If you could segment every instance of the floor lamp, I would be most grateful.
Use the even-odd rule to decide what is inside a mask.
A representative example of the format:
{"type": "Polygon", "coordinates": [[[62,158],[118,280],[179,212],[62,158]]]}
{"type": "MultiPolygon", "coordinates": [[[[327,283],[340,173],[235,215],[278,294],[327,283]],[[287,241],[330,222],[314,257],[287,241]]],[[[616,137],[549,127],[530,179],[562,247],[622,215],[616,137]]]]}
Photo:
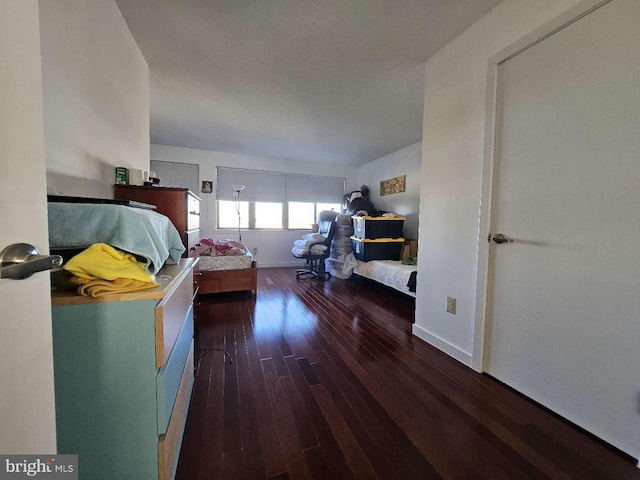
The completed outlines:
{"type": "Polygon", "coordinates": [[[244,190],[245,189],[245,185],[233,185],[232,187],[233,189],[236,193],[236,208],[238,216],[238,230],[239,242],[241,242],[241,224],[240,201],[240,192],[244,190]]]}

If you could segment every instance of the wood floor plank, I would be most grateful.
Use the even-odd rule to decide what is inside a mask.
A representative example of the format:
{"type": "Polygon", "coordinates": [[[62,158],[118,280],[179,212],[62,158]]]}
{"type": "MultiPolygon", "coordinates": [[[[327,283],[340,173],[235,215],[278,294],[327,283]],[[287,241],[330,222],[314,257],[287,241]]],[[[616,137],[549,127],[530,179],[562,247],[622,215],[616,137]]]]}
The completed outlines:
{"type": "MultiPolygon", "coordinates": [[[[504,442],[499,440],[494,436],[492,436],[492,432],[475,422],[471,422],[467,427],[473,430],[475,426],[475,432],[483,435],[494,441],[494,448],[497,446],[503,456],[508,456],[512,462],[518,465],[520,469],[524,469],[531,478],[544,478],[545,474],[537,468],[522,458],[517,451],[515,451],[508,445],[504,442]]],[[[427,397],[422,394],[421,399],[425,405],[432,405],[436,407],[443,405],[449,408],[453,405],[456,409],[458,407],[442,394],[436,400],[437,404],[433,405],[432,398],[428,398],[431,395],[427,389],[427,397]]],[[[360,338],[360,345],[366,346],[369,351],[379,351],[378,360],[383,359],[385,355],[384,348],[376,349],[371,346],[366,338],[360,338]]],[[[401,362],[395,362],[396,374],[406,374],[409,369],[403,364],[398,372],[397,368],[401,362]]],[[[450,414],[448,421],[467,420],[468,425],[469,423],[468,418],[463,415],[454,415],[452,418],[450,414]]],[[[547,462],[543,462],[544,466],[548,467],[547,470],[553,470],[554,466],[547,462]]],[[[341,332],[336,332],[334,337],[339,343],[341,332]]],[[[420,392],[419,385],[411,385],[418,393],[420,392]]],[[[398,378],[391,373],[390,378],[398,378]]],[[[347,345],[350,345],[350,340],[346,339],[347,345]]],[[[378,362],[378,366],[384,365],[382,362],[378,362]]],[[[336,319],[336,313],[331,317],[336,319]]],[[[388,358],[392,358],[389,354],[388,358]]],[[[554,472],[559,475],[559,472],[554,472]]]]}
{"type": "MultiPolygon", "coordinates": [[[[412,392],[398,388],[402,385],[395,381],[394,372],[390,372],[385,377],[389,385],[392,385],[393,390],[400,395],[395,395],[399,401],[403,402],[403,407],[408,414],[411,409],[411,405],[405,401],[405,397],[412,392]]],[[[428,412],[428,407],[422,406],[419,417],[422,419],[427,418],[426,424],[432,432],[437,432],[444,427],[438,423],[439,418],[437,414],[433,412],[425,417],[424,414],[428,412]]],[[[443,449],[442,441],[443,437],[441,433],[434,442],[432,438],[430,446],[435,447],[439,454],[435,458],[435,462],[441,462],[443,457],[442,452],[447,453],[445,444],[443,449]]],[[[465,438],[458,431],[456,435],[452,437],[453,442],[450,446],[455,451],[467,451],[468,455],[468,449],[460,448],[465,446],[464,443],[465,438]]],[[[372,367],[379,373],[381,372],[380,363],[372,367]]],[[[412,421],[416,423],[417,419],[415,413],[412,412],[412,421]]],[[[459,478],[464,478],[468,473],[468,468],[465,475],[459,478]]],[[[448,464],[446,471],[451,467],[448,464]]],[[[345,355],[341,353],[341,358],[345,355]]],[[[361,374],[357,376],[361,379],[361,374]]],[[[449,426],[445,424],[445,429],[449,426]]],[[[447,474],[452,474],[449,470],[447,474]]]]}
{"type": "Polygon", "coordinates": [[[276,424],[264,374],[251,322],[244,322],[247,353],[250,366],[252,386],[255,401],[256,413],[261,449],[267,477],[272,477],[285,471],[286,469],[282,455],[276,424]]]}
{"type": "Polygon", "coordinates": [[[313,394],[330,426],[345,456],[347,462],[350,466],[355,478],[359,480],[368,480],[378,478],[349,427],[324,387],[320,384],[314,386],[312,389],[313,394]]]}
{"type": "Polygon", "coordinates": [[[291,358],[287,360],[287,364],[291,373],[291,379],[308,413],[308,419],[317,439],[318,445],[322,447],[325,460],[329,467],[342,463],[345,459],[339,446],[327,421],[318,405],[309,385],[299,367],[299,362],[291,358]]]}
{"type": "Polygon", "coordinates": [[[317,376],[313,370],[308,359],[306,357],[297,359],[297,363],[304,376],[306,380],[309,385],[316,385],[320,382],[317,376]]]}
{"type": "MultiPolygon", "coordinates": [[[[224,407],[223,428],[223,453],[237,451],[242,449],[240,427],[240,409],[238,387],[238,383],[237,362],[224,362],[224,390],[223,403],[224,407]]],[[[231,321],[226,324],[225,343],[225,348],[232,358],[237,358],[237,348],[235,326],[231,321]]]]}
{"type": "Polygon", "coordinates": [[[335,465],[331,468],[327,463],[321,446],[315,446],[304,451],[313,480],[318,480],[329,479],[352,480],[354,477],[350,470],[346,465],[342,464],[335,465]]]}
{"type": "Polygon", "coordinates": [[[278,378],[275,384],[269,387],[269,394],[271,398],[279,436],[283,451],[284,460],[290,477],[294,480],[311,478],[310,473],[294,420],[292,410],[284,383],[290,379],[284,378],[278,378]]]}
{"type": "Polygon", "coordinates": [[[180,479],[395,479],[481,479],[500,480],[549,478],[554,479],[616,480],[640,479],[635,461],[486,375],[475,372],[411,334],[415,300],[370,282],[297,280],[293,268],[258,269],[258,297],[244,291],[201,296],[196,339],[196,375],[176,477],[180,479]],[[234,360],[230,365],[223,353],[213,348],[226,349],[234,360]]]}
{"type": "Polygon", "coordinates": [[[243,469],[242,460],[243,459],[242,450],[238,450],[230,452],[224,452],[222,460],[222,478],[246,478],[243,473],[243,469]]]}
{"type": "MultiPolygon", "coordinates": [[[[210,366],[206,373],[206,380],[208,384],[207,402],[203,418],[202,433],[202,441],[198,457],[198,461],[195,465],[196,471],[194,475],[184,477],[202,479],[213,478],[222,475],[223,435],[223,408],[222,394],[224,387],[224,356],[216,355],[212,352],[202,358],[210,360],[204,364],[210,366]]],[[[224,330],[219,329],[213,332],[213,342],[204,348],[224,348],[224,330]]]]}
{"type": "Polygon", "coordinates": [[[365,455],[369,464],[371,464],[380,479],[389,479],[400,478],[398,474],[392,466],[388,459],[381,449],[380,445],[372,435],[372,432],[363,421],[342,391],[333,381],[330,375],[324,368],[322,364],[315,364],[318,375],[321,380],[322,384],[328,391],[332,401],[336,406],[342,418],[344,418],[349,428],[365,455]]]}
{"type": "MultiPolygon", "coordinates": [[[[422,404],[424,409],[435,408],[438,413],[432,413],[432,416],[439,415],[449,422],[455,422],[463,419],[467,421],[467,425],[460,425],[458,428],[465,426],[473,432],[484,435],[485,442],[487,435],[491,434],[480,427],[466,416],[458,412],[454,415],[446,409],[457,408],[456,404],[450,401],[450,399],[441,394],[437,398],[433,396],[433,390],[424,387],[430,385],[426,380],[421,383],[409,374],[407,374],[408,369],[403,364],[402,366],[397,362],[392,362],[394,370],[389,372],[390,381],[394,383],[396,388],[406,396],[412,395],[412,391],[415,392],[416,398],[422,404]],[[409,384],[409,388],[403,388],[402,380],[406,376],[405,382],[409,384]]],[[[525,465],[528,470],[528,474],[533,478],[541,478],[545,475],[530,465],[525,465]]],[[[518,457],[517,453],[507,449],[507,455],[516,460],[516,464],[524,461],[518,457]]],[[[377,363],[377,368],[385,370],[385,362],[382,361],[377,363]]],[[[384,360],[385,354],[384,349],[379,349],[380,358],[384,360]]],[[[351,378],[351,382],[355,385],[359,383],[351,378]]],[[[343,370],[348,373],[348,368],[343,370]]],[[[502,446],[498,440],[499,446],[502,446]]]]}
{"type": "Polygon", "coordinates": [[[291,376],[281,378],[281,380],[285,393],[290,404],[293,418],[296,428],[298,440],[301,447],[304,450],[320,445],[314,430],[311,425],[309,417],[309,409],[301,397],[291,377],[291,376]]]}
{"type": "Polygon", "coordinates": [[[354,405],[358,414],[367,425],[368,429],[374,436],[384,455],[402,478],[419,478],[423,475],[436,479],[441,477],[426,458],[425,459],[406,435],[356,377],[351,374],[339,357],[327,355],[322,360],[323,367],[332,363],[332,377],[339,384],[342,391],[348,393],[350,402],[354,405]]]}
{"type": "Polygon", "coordinates": [[[236,339],[239,345],[236,349],[236,362],[237,366],[240,409],[240,427],[242,450],[242,466],[245,478],[264,478],[266,472],[260,437],[260,426],[256,404],[254,385],[262,379],[253,377],[250,362],[248,343],[252,340],[252,332],[244,327],[248,324],[247,312],[243,310],[239,323],[235,323],[236,339]]]}

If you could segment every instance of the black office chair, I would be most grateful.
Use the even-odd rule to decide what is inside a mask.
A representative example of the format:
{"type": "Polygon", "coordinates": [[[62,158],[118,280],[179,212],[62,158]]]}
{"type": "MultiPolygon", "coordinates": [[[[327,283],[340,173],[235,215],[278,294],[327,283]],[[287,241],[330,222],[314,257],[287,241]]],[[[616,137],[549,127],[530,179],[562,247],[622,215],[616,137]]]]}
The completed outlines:
{"type": "Polygon", "coordinates": [[[326,240],[312,243],[306,253],[302,255],[293,255],[297,258],[301,258],[306,260],[305,268],[297,269],[296,276],[297,281],[302,276],[309,275],[313,278],[327,280],[331,278],[331,274],[325,270],[325,261],[330,255],[331,243],[337,227],[335,220],[337,212],[321,212],[318,216],[318,224],[319,228],[318,233],[324,236],[326,240]],[[312,250],[315,245],[323,245],[327,247],[322,253],[314,253],[312,250]]]}

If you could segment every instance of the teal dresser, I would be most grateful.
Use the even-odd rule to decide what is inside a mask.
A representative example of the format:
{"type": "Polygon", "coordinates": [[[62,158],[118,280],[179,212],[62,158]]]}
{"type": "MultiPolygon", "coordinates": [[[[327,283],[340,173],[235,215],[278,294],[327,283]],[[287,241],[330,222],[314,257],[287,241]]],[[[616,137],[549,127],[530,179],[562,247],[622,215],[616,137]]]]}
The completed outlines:
{"type": "Polygon", "coordinates": [[[170,479],[174,477],[193,383],[193,270],[196,259],[183,258],[179,265],[166,265],[155,279],[161,286],[151,290],[94,299],[78,296],[73,292],[56,291],[52,293],[54,365],[58,454],[79,454],[79,479],[170,479]]]}

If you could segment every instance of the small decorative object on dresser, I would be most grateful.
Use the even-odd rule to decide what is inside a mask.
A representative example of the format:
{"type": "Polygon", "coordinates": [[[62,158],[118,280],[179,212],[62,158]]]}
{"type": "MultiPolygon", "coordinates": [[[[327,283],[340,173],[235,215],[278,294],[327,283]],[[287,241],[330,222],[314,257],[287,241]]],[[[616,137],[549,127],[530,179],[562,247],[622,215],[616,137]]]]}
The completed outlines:
{"type": "Polygon", "coordinates": [[[118,185],[127,185],[129,182],[129,171],[127,168],[123,167],[116,167],[115,170],[115,183],[118,185]]]}

